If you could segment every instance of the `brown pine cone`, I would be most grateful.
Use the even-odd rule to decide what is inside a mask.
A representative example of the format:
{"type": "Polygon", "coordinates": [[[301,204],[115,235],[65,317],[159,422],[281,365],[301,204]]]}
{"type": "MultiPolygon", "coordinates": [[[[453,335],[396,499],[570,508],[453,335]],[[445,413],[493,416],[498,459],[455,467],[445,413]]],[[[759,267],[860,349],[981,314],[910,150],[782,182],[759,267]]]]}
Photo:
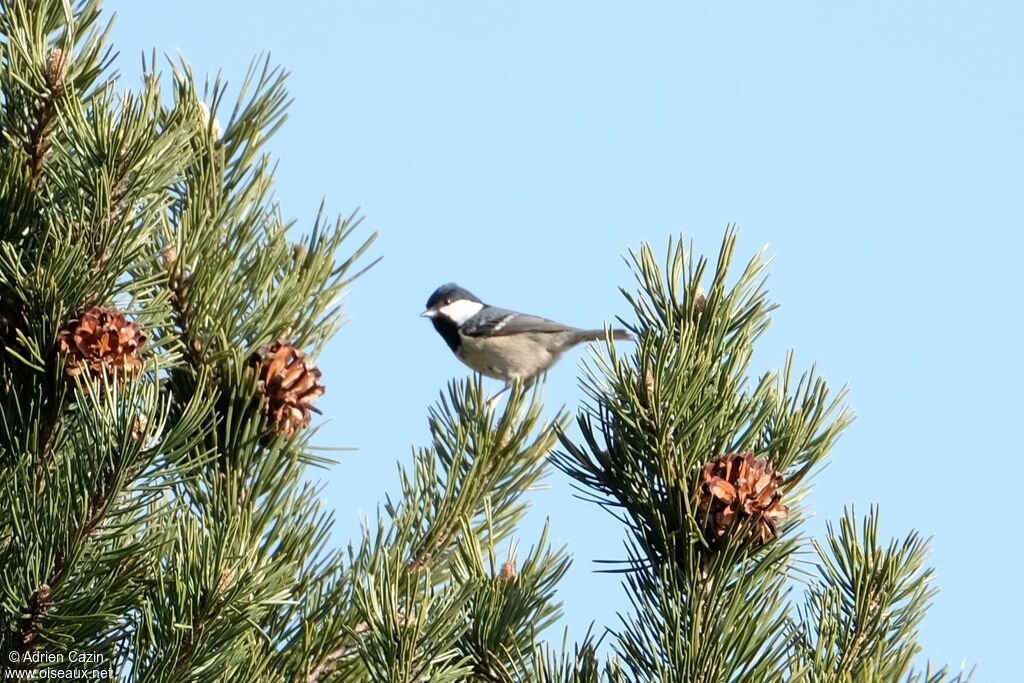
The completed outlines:
{"type": "Polygon", "coordinates": [[[765,460],[756,458],[753,453],[729,453],[721,456],[705,465],[702,472],[699,508],[703,514],[713,542],[742,528],[735,523],[750,519],[756,523],[756,533],[763,544],[777,535],[777,523],[788,515],[788,508],[780,503],[782,475],[770,469],[765,460]]]}
{"type": "Polygon", "coordinates": [[[308,425],[311,420],[311,412],[321,413],[311,403],[325,392],[325,387],[318,383],[322,373],[312,364],[305,362],[305,354],[287,341],[283,340],[262,349],[250,359],[250,365],[258,370],[258,385],[266,398],[264,411],[276,431],[286,436],[292,436],[300,427],[308,425]]]}
{"type": "Polygon", "coordinates": [[[136,376],[143,364],[138,351],[148,338],[135,323],[128,322],[121,310],[93,307],[67,323],[58,335],[59,351],[66,356],[66,373],[73,378],[87,371],[92,377],[99,378],[105,376],[110,379],[136,376]]]}

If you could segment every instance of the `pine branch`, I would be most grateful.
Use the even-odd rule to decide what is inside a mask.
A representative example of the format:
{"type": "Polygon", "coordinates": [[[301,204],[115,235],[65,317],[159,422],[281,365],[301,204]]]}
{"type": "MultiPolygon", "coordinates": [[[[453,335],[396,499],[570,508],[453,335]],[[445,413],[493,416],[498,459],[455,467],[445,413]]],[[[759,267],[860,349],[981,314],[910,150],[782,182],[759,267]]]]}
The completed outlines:
{"type": "Polygon", "coordinates": [[[493,683],[626,681],[966,681],[970,673],[910,668],[919,651],[916,633],[932,594],[920,538],[880,545],[874,510],[859,533],[852,511],[817,549],[821,572],[794,616],[789,596],[808,482],[851,417],[815,369],[796,374],[791,353],[780,371],[752,376],[753,347],[771,323],[762,254],[730,276],[736,237],[730,228],[713,264],[672,242],[663,267],[646,245],[630,257],[639,288],[625,292],[637,344],[625,353],[609,341],[586,368],[578,439],[566,433],[564,414],[542,424],[539,392],[512,391],[502,411],[486,400],[480,380],[451,384],[430,414],[431,443],[400,470],[401,489],[344,557],[329,546],[331,519],[303,468],[329,462],[312,449],[314,401],[325,390],[314,359],[343,321],[338,298],[367,269],[358,263],[373,242],[372,234],[343,258],[335,255],[362,224],[356,214],[330,219],[321,211],[307,236],[295,242],[273,194],[274,165],[264,144],[287,119],[286,73],[263,58],[254,61],[231,108],[220,76],[200,87],[184,61],[171,63],[172,105],[152,59],[144,63],[143,87],[125,95],[117,83],[97,0],[0,0],[0,502],[0,622],[9,648],[102,652],[125,675],[139,680],[484,681],[493,683]],[[497,560],[527,509],[524,493],[539,484],[556,439],[563,447],[553,460],[590,497],[622,521],[630,535],[621,567],[632,609],[610,635],[611,658],[601,662],[594,637],[556,649],[538,640],[562,615],[555,591],[569,564],[568,553],[548,547],[546,532],[521,562],[515,551],[497,560]]]}
{"type": "Polygon", "coordinates": [[[937,668],[929,662],[924,672],[911,672],[906,679],[906,683],[969,683],[973,678],[975,669],[966,670],[966,664],[955,674],[951,672],[948,666],[937,668]]]}
{"type": "Polygon", "coordinates": [[[523,679],[530,671],[538,636],[561,618],[561,604],[554,601],[555,588],[567,571],[571,562],[565,548],[553,552],[548,546],[549,523],[546,523],[539,541],[521,562],[513,551],[498,569],[494,541],[484,548],[477,538],[467,530],[452,561],[453,581],[460,586],[469,587],[472,592],[466,607],[468,628],[458,644],[459,650],[471,660],[475,676],[481,680],[508,683],[523,679]]]}
{"type": "MultiPolygon", "coordinates": [[[[395,672],[391,668],[400,658],[412,667],[421,655],[383,649],[363,652],[368,638],[381,649],[388,640],[377,629],[385,627],[380,614],[367,611],[387,596],[401,615],[431,590],[446,599],[457,599],[463,607],[472,594],[471,586],[462,586],[452,577],[453,552],[464,551],[474,543],[490,548],[511,534],[527,508],[521,497],[539,482],[544,473],[543,461],[556,440],[552,426],[539,427],[541,407],[538,388],[531,396],[522,390],[512,390],[503,409],[498,413],[485,396],[480,377],[471,382],[452,382],[437,407],[431,410],[430,429],[433,439],[433,449],[415,451],[411,468],[400,470],[402,495],[398,502],[388,499],[374,535],[367,528],[360,547],[351,554],[347,576],[362,599],[353,598],[357,607],[342,637],[326,644],[309,669],[323,672],[326,660],[355,649],[371,680],[384,680],[395,672]],[[374,582],[366,585],[367,577],[375,577],[374,582]]],[[[468,571],[465,556],[458,565],[468,571]]],[[[458,662],[470,661],[463,656],[458,662]]]]}
{"type": "Polygon", "coordinates": [[[570,648],[568,630],[564,635],[560,650],[556,650],[550,644],[538,645],[535,650],[532,677],[524,679],[544,683],[601,683],[606,680],[610,683],[622,683],[626,680],[621,670],[619,660],[609,661],[602,667],[597,656],[600,639],[595,639],[589,629],[582,640],[570,648]]]}
{"type": "MultiPolygon", "coordinates": [[[[32,588],[15,631],[7,635],[7,649],[23,654],[38,646],[41,636],[49,642],[60,639],[62,630],[73,632],[85,625],[66,621],[76,614],[71,596],[81,582],[89,580],[81,567],[96,560],[118,566],[118,551],[102,533],[106,526],[116,526],[139,502],[127,500],[126,492],[154,461],[155,452],[145,444],[165,424],[166,404],[161,404],[158,385],[146,382],[122,388],[111,382],[79,381],[75,394],[75,414],[68,428],[68,440],[57,455],[57,469],[20,468],[10,485],[19,486],[19,477],[25,477],[37,487],[37,494],[22,502],[23,509],[13,511],[18,517],[36,522],[15,535],[6,553],[13,563],[30,558],[36,546],[42,546],[43,566],[36,565],[42,581],[32,588]],[[29,532],[33,528],[51,529],[59,525],[63,530],[50,539],[34,539],[29,532]],[[46,620],[58,595],[61,619],[51,624],[46,620]],[[68,470],[77,473],[68,490],[57,484],[68,470]],[[147,415],[150,424],[139,431],[137,414],[147,415]]],[[[169,453],[193,447],[188,432],[169,432],[162,435],[169,453]]],[[[209,408],[198,395],[187,412],[194,413],[209,408]]],[[[104,620],[105,616],[97,615],[92,618],[104,620]]]]}
{"type": "Polygon", "coordinates": [[[809,681],[898,680],[910,676],[912,661],[920,652],[917,630],[936,591],[930,584],[933,572],[924,563],[929,544],[913,532],[901,541],[894,540],[884,547],[878,539],[878,514],[875,508],[860,522],[852,509],[844,513],[837,532],[830,523],[825,545],[815,542],[820,578],[808,588],[806,603],[795,631],[797,651],[806,663],[809,681]]]}
{"type": "Polygon", "coordinates": [[[55,116],[57,103],[64,91],[67,75],[67,56],[63,50],[58,48],[50,52],[44,77],[46,93],[35,114],[33,123],[26,140],[26,153],[28,157],[28,168],[33,186],[37,188],[42,180],[43,160],[49,146],[49,137],[55,125],[55,116]]]}
{"type": "Polygon", "coordinates": [[[358,644],[370,627],[367,622],[360,622],[351,629],[349,638],[340,644],[333,650],[324,655],[319,663],[310,673],[307,679],[308,683],[317,683],[323,678],[335,672],[343,661],[357,654],[358,644]]]}
{"type": "Polygon", "coordinates": [[[624,293],[638,321],[629,326],[637,341],[634,355],[623,356],[611,342],[586,370],[584,386],[590,400],[576,418],[583,440],[579,444],[563,432],[555,464],[578,482],[586,495],[621,519],[632,536],[625,571],[634,614],[624,618],[615,647],[627,671],[640,680],[675,680],[678,675],[693,681],[783,680],[786,614],[785,581],[797,544],[792,532],[801,519],[799,482],[823,459],[850,418],[842,409],[842,394],[833,400],[826,384],[811,371],[793,384],[791,356],[781,374],[769,373],[752,382],[748,375],[755,343],[767,329],[774,306],[766,297],[763,255],[754,256],[731,285],[729,273],[737,239],[731,229],[726,233],[706,295],[700,283],[709,264],[685,251],[681,243],[670,244],[663,271],[646,245],[631,257],[640,290],[624,293]]]}

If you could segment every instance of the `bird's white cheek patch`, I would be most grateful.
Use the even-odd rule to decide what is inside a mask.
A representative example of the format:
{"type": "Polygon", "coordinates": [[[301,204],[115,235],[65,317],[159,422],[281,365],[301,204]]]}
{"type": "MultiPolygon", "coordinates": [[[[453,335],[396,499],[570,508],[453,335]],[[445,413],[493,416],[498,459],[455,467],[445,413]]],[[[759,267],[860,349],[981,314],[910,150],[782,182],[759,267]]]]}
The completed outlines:
{"type": "Polygon", "coordinates": [[[483,307],[483,303],[463,299],[451,303],[444,306],[439,309],[440,313],[446,316],[458,324],[461,324],[480,311],[483,307]]]}

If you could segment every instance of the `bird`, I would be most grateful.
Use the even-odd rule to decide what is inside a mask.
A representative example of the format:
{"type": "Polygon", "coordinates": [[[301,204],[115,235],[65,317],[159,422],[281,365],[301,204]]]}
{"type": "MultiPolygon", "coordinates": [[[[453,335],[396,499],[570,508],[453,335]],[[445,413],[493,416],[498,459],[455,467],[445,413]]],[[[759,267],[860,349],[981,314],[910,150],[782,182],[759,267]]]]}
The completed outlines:
{"type": "MultiPolygon", "coordinates": [[[[447,283],[439,287],[431,294],[421,315],[428,319],[458,359],[473,370],[487,377],[502,380],[506,389],[519,382],[526,388],[558,361],[564,352],[581,343],[606,339],[606,331],[602,329],[580,329],[540,317],[489,305],[467,290],[454,283],[447,283]]],[[[612,339],[629,341],[633,338],[626,330],[617,328],[610,331],[612,339]]]]}

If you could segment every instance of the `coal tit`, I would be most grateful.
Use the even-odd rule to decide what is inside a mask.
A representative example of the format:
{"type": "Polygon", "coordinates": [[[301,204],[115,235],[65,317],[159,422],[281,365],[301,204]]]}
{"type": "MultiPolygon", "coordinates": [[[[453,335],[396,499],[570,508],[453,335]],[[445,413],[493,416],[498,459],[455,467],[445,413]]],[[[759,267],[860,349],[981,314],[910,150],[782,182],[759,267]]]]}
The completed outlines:
{"type": "MultiPolygon", "coordinates": [[[[606,339],[606,332],[600,329],[585,330],[568,326],[546,319],[488,305],[468,291],[450,282],[438,288],[429,298],[422,316],[430,319],[434,327],[457,357],[466,365],[485,376],[502,380],[509,386],[518,381],[528,387],[541,374],[554,365],[565,351],[581,343],[606,339]]],[[[616,340],[631,340],[627,330],[615,329],[610,332],[616,340]]]]}

